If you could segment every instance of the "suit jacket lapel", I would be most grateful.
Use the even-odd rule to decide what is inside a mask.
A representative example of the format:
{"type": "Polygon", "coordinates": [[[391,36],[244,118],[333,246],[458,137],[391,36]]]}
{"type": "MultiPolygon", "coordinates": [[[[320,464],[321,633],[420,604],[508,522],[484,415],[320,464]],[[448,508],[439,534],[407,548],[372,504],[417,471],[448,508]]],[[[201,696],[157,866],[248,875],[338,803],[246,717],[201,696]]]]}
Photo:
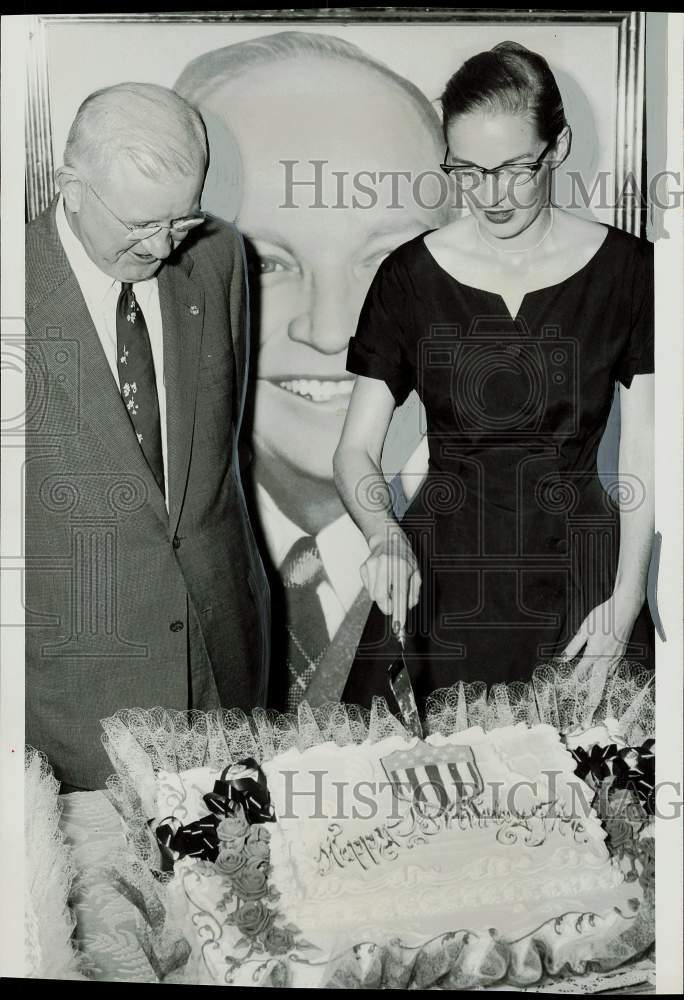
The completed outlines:
{"type": "Polygon", "coordinates": [[[169,530],[172,537],[176,532],[187,484],[194,427],[199,361],[204,319],[204,293],[189,277],[192,267],[192,259],[187,255],[173,264],[166,264],[159,273],[158,283],[163,330],[167,420],[167,436],[169,495],[169,530]]]}
{"type": "Polygon", "coordinates": [[[37,307],[27,318],[30,326],[37,332],[41,330],[54,331],[65,340],[76,341],[79,356],[78,364],[73,367],[65,366],[63,386],[71,396],[79,416],[94,429],[114,458],[113,471],[120,473],[128,472],[141,478],[146,485],[150,504],[163,522],[169,522],[164,501],[140,447],[130,420],[127,416],[121,396],[77,280],[70,268],[59,242],[58,249],[62,259],[58,260],[56,270],[63,269],[64,279],[37,307]]]}

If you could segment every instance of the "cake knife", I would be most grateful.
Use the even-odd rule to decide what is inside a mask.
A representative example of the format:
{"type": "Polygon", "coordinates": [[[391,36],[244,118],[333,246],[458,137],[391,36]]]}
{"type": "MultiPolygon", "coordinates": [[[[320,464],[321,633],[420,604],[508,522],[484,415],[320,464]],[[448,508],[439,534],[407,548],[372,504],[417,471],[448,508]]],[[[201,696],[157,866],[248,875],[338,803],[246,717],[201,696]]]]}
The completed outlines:
{"type": "Polygon", "coordinates": [[[404,726],[415,736],[422,740],[424,737],[414,693],[406,663],[405,654],[406,632],[403,626],[393,624],[393,630],[401,649],[401,658],[393,662],[388,668],[388,675],[389,685],[400,710],[404,726]]]}

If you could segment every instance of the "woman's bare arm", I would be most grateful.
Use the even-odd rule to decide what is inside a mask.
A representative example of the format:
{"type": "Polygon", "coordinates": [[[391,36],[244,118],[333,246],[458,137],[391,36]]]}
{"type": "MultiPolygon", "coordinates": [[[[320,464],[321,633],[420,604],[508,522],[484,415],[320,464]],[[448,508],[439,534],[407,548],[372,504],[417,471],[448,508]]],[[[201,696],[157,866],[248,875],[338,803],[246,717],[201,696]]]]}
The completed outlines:
{"type": "Polygon", "coordinates": [[[629,389],[619,386],[621,419],[619,452],[620,504],[620,548],[614,591],[632,597],[639,610],[645,598],[654,531],[654,374],[636,374],[629,389]]]}
{"type": "Polygon", "coordinates": [[[384,442],[395,406],[395,401],[387,385],[380,380],[357,375],[340,441],[333,457],[333,469],[336,486],[349,513],[370,544],[372,539],[384,534],[387,524],[394,520],[390,494],[380,463],[384,442]]]}
{"type": "Polygon", "coordinates": [[[333,458],[334,480],[347,510],[368,541],[371,555],[361,568],[362,579],[369,593],[386,615],[392,613],[397,625],[404,626],[407,608],[417,603],[420,583],[416,560],[409,543],[393,512],[390,492],[380,466],[383,445],[395,406],[395,399],[383,380],[357,376],[340,441],[333,458]]]}
{"type": "MultiPolygon", "coordinates": [[[[611,667],[620,661],[645,599],[654,528],[654,427],[653,408],[654,374],[636,374],[629,389],[620,388],[621,426],[619,456],[620,547],[614,589],[606,601],[591,610],[564,650],[569,659],[583,651],[576,669],[579,676],[584,677],[587,668],[594,670],[594,680],[607,677],[611,667]]],[[[590,707],[590,715],[596,709],[598,702],[595,698],[590,707]]]]}
{"type": "Polygon", "coordinates": [[[402,469],[400,474],[402,486],[406,499],[410,502],[422,484],[428,471],[429,455],[429,450],[427,434],[425,434],[402,469]]]}

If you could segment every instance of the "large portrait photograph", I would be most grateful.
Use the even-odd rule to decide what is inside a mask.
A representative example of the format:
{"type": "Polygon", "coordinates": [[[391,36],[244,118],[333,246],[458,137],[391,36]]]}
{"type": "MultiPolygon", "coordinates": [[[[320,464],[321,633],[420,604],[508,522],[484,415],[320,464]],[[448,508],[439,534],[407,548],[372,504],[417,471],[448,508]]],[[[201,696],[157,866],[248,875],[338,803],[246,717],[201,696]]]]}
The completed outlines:
{"type": "Polygon", "coordinates": [[[168,13],[30,14],[4,17],[3,374],[13,402],[3,408],[3,646],[24,669],[4,685],[5,774],[21,790],[5,836],[15,855],[24,916],[6,974],[48,980],[299,988],[497,990],[576,993],[677,991],[681,976],[681,896],[665,899],[681,873],[682,518],[681,17],[670,12],[380,8],[168,13]],[[8,249],[24,239],[23,270],[8,249]]]}

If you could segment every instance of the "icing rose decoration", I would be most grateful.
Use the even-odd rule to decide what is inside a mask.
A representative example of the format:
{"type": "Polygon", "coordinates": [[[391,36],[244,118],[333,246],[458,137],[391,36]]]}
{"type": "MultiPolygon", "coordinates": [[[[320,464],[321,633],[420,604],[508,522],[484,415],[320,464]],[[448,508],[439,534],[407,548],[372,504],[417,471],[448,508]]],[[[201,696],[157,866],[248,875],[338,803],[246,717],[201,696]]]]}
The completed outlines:
{"type": "MultiPolygon", "coordinates": [[[[630,790],[612,787],[608,789],[608,794],[602,803],[603,808],[599,810],[602,815],[606,832],[613,852],[622,855],[636,856],[638,849],[638,838],[647,821],[647,817],[637,795],[630,790]]],[[[637,877],[634,870],[625,877],[630,881],[637,877]]]]}
{"type": "Polygon", "coordinates": [[[267,828],[263,826],[252,826],[247,837],[244,849],[246,857],[257,862],[268,861],[270,856],[270,834],[267,828]]]}
{"type": "Polygon", "coordinates": [[[639,848],[639,859],[641,863],[642,869],[639,879],[641,886],[645,889],[653,889],[655,884],[655,840],[650,837],[644,837],[640,843],[639,848]]]}
{"type": "Polygon", "coordinates": [[[616,786],[614,779],[612,784],[605,787],[608,794],[601,796],[601,815],[607,819],[621,819],[629,823],[637,830],[644,826],[647,816],[638,796],[633,790],[616,786]]]}
{"type": "Polygon", "coordinates": [[[231,812],[223,817],[218,827],[218,836],[221,841],[228,840],[235,838],[245,837],[249,833],[250,825],[240,804],[231,812]]]}
{"type": "Polygon", "coordinates": [[[605,821],[606,832],[610,840],[612,849],[616,852],[622,852],[632,844],[634,840],[634,831],[631,823],[626,820],[619,817],[611,817],[605,821]]]}
{"type": "Polygon", "coordinates": [[[258,840],[266,842],[270,841],[271,834],[267,827],[260,825],[255,825],[250,827],[248,837],[248,842],[253,842],[258,840]]]}
{"type": "Polygon", "coordinates": [[[262,864],[250,859],[235,875],[232,879],[232,888],[235,895],[246,901],[254,901],[259,900],[266,896],[268,887],[267,872],[262,864]]]}
{"type": "Polygon", "coordinates": [[[274,916],[260,900],[252,900],[244,903],[237,911],[235,915],[235,924],[244,935],[248,937],[255,937],[267,930],[271,924],[274,916]]]}
{"type": "Polygon", "coordinates": [[[219,853],[218,857],[215,864],[218,869],[225,874],[231,876],[245,866],[247,859],[242,851],[236,851],[228,850],[224,847],[219,853]]]}
{"type": "Polygon", "coordinates": [[[268,862],[270,855],[270,850],[268,841],[262,840],[252,840],[248,839],[245,845],[243,855],[250,861],[257,863],[268,862]]]}
{"type": "Polygon", "coordinates": [[[245,846],[247,838],[246,836],[225,836],[219,839],[220,849],[226,853],[237,854],[242,852],[245,846]]]}
{"type": "Polygon", "coordinates": [[[282,955],[287,953],[293,949],[295,945],[295,937],[291,930],[282,927],[270,926],[263,937],[263,942],[269,953],[273,955],[282,955]]]}

